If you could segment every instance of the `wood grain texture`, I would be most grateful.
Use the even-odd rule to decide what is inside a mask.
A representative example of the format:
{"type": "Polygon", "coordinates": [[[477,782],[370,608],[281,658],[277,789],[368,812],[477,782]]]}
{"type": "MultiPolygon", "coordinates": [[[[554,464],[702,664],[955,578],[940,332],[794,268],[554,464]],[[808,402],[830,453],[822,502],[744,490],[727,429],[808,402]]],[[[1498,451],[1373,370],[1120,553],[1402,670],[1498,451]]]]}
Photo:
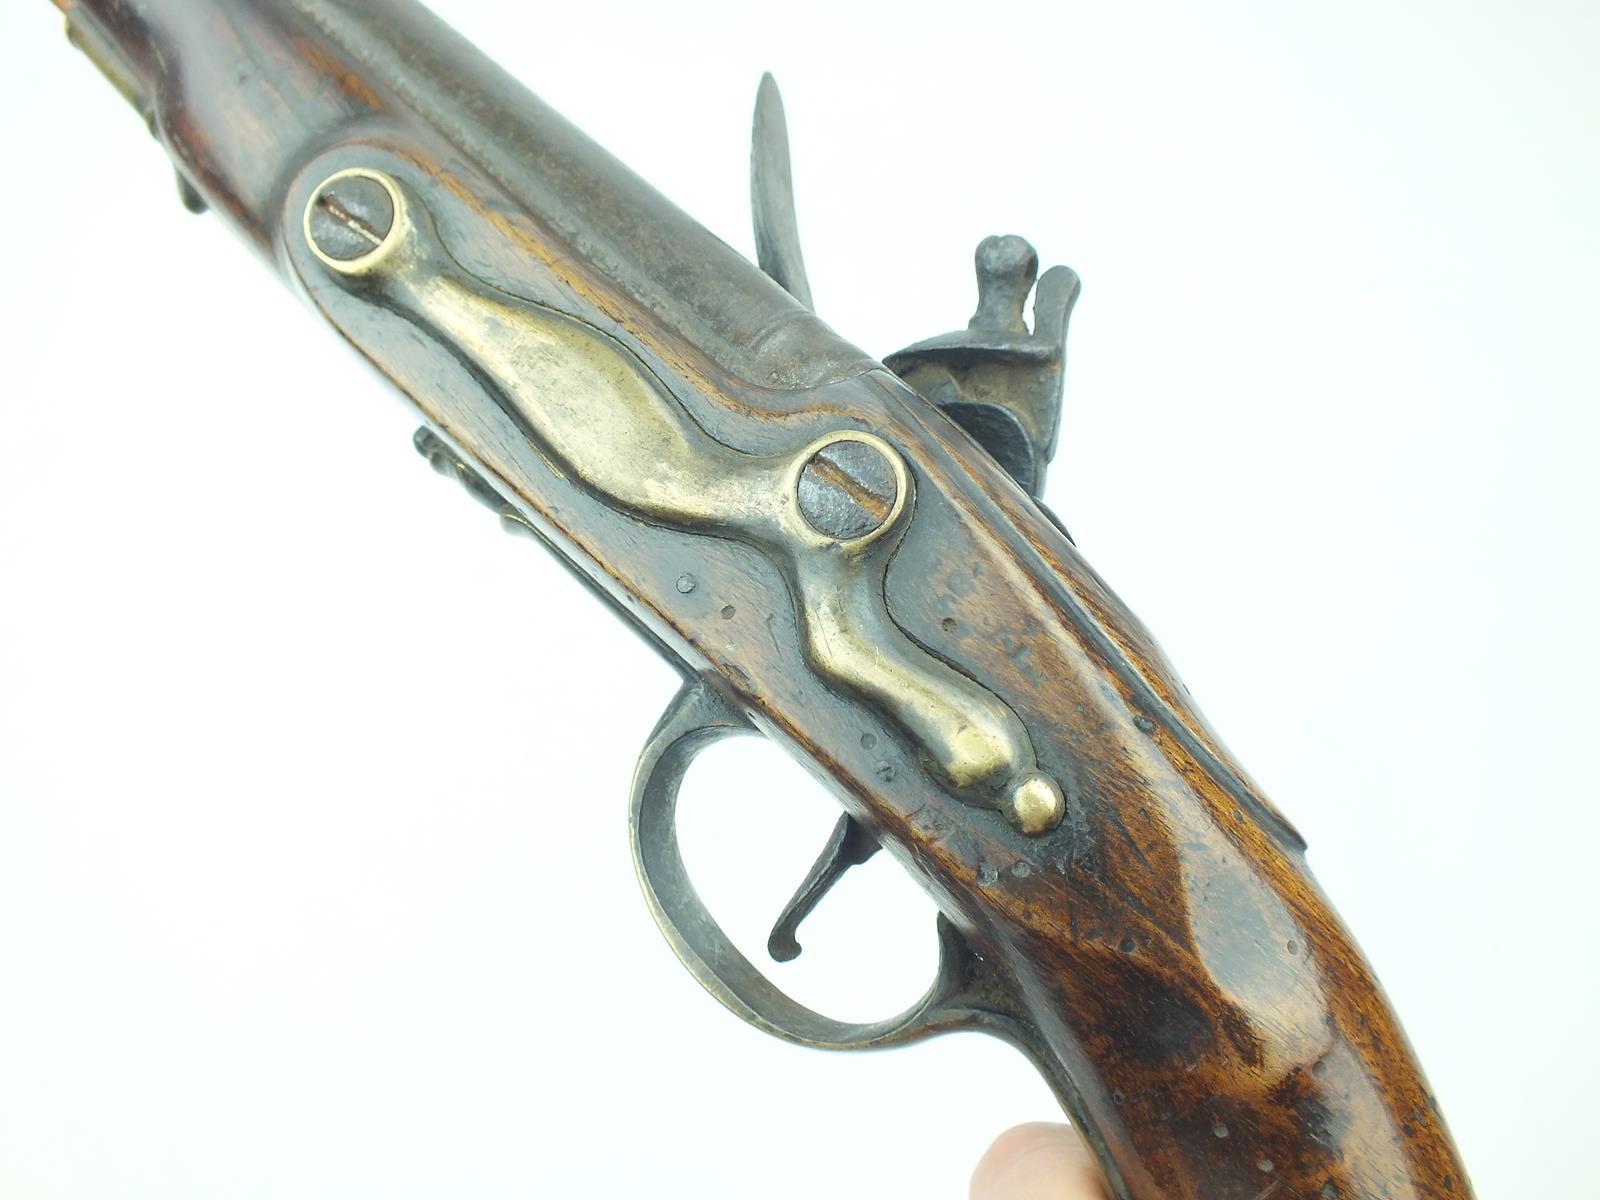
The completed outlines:
{"type": "MultiPolygon", "coordinates": [[[[960,430],[413,5],[303,0],[77,0],[69,15],[133,77],[159,137],[200,194],[414,401],[426,419],[628,618],[688,671],[716,678],[758,726],[804,761],[921,881],[972,946],[1007,982],[1006,1018],[1091,1139],[1115,1195],[1129,1198],[1411,1200],[1472,1194],[1431,1092],[1367,964],[1305,867],[1302,843],[1208,729],[1154,641],[1045,515],[960,430]],[[424,199],[452,256],[498,289],[560,310],[617,340],[719,442],[755,454],[797,449],[836,429],[867,429],[898,447],[916,476],[916,511],[884,584],[890,614],[915,641],[996,693],[1026,724],[1042,767],[1063,783],[1069,815],[1050,835],[1025,838],[992,811],[956,801],[880,714],[830,690],[805,666],[789,582],[771,560],[741,542],[666,530],[615,512],[549,465],[460,360],[395,316],[333,284],[297,238],[299,213],[319,180],[348,165],[384,169],[424,199]]],[[[960,1080],[951,1080],[951,1099],[970,1106],[960,1080]]]]}

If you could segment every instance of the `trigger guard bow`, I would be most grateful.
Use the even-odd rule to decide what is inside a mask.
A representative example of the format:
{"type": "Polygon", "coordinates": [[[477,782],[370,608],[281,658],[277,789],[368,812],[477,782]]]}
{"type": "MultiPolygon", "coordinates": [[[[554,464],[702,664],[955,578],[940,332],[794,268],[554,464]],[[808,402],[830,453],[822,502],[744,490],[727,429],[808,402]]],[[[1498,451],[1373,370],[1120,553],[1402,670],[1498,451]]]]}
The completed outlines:
{"type": "Polygon", "coordinates": [[[676,812],[680,785],[693,759],[708,746],[727,737],[758,732],[744,714],[706,681],[690,678],[669,705],[645,745],[635,770],[630,807],[630,834],[637,872],[650,909],[672,949],[700,984],[724,1006],[754,1027],[781,1039],[820,1049],[853,1050],[895,1045],[959,1029],[981,1028],[1005,1036],[1015,1016],[976,1004],[979,996],[992,997],[995,990],[986,966],[942,913],[938,919],[940,958],[934,982],[922,998],[900,1014],[879,1022],[857,1023],[835,1020],[804,1006],[767,979],[731,941],[693,889],[677,839],[676,812]]]}

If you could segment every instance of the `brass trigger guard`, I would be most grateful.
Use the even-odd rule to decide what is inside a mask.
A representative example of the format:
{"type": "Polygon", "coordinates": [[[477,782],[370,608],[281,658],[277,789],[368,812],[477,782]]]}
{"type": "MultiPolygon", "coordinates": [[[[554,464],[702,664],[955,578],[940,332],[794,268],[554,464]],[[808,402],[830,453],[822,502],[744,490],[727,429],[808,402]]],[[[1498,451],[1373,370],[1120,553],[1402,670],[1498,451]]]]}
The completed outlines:
{"type": "Polygon", "coordinates": [[[742,712],[705,681],[690,678],[670,704],[645,745],[635,771],[630,806],[630,835],[638,874],[650,909],[675,953],[701,985],[728,1009],[763,1032],[793,1042],[821,1049],[855,1050],[900,1044],[959,1029],[994,1026],[1003,1015],[977,1006],[982,964],[943,914],[938,919],[940,958],[934,982],[922,998],[899,1015],[874,1023],[851,1023],[830,1018],[799,1003],[766,978],[731,941],[702,902],[690,880],[678,845],[676,815],[680,785],[693,759],[707,747],[729,736],[758,733],[742,712]]]}

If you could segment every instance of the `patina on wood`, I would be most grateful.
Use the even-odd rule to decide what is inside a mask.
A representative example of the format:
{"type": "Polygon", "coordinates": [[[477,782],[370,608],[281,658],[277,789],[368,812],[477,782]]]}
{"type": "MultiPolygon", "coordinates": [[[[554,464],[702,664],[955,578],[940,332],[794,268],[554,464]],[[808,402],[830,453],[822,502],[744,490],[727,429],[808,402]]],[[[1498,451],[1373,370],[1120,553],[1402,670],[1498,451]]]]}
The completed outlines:
{"type": "Polygon", "coordinates": [[[547,542],[733,716],[782,743],[832,788],[846,811],[921,880],[945,914],[954,980],[938,1028],[976,1025],[1012,1039],[1036,1060],[1096,1149],[1116,1197],[1217,1200],[1469,1197],[1471,1190],[1419,1066],[1359,950],[1308,873],[1300,839],[1213,736],[1148,633],[1079,555],[1062,531],[962,429],[654,192],[410,0],[61,0],[77,39],[149,119],[191,194],[235,227],[415,403],[434,432],[424,447],[547,542]],[[790,573],[754,543],[625,512],[551,459],[461,352],[328,268],[307,245],[301,215],[323,180],[348,167],[380,172],[414,198],[459,269],[501,297],[561,314],[611,343],[707,437],[741,455],[790,455],[844,429],[871,434],[896,450],[915,481],[915,506],[882,579],[882,601],[898,630],[1015,713],[1065,801],[1065,819],[1037,836],[954,792],[895,720],[812,668],[790,573]]]}

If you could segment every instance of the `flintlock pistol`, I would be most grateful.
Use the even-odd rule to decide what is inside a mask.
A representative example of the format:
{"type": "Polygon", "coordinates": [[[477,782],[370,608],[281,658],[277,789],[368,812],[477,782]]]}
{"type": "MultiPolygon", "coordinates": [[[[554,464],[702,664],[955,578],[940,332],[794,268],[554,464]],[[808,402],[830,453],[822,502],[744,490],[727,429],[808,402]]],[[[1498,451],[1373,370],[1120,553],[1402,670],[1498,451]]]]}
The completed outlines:
{"type": "Polygon", "coordinates": [[[770,78],[758,89],[751,174],[758,266],[749,263],[645,184],[413,0],[59,0],[72,39],[137,109],[174,161],[184,203],[219,215],[420,410],[416,449],[517,529],[538,538],[682,673],[684,683],[642,751],[631,794],[630,835],[646,900],[683,964],[726,1007],[772,1035],[831,1050],[889,1046],[952,1030],[982,1030],[1011,1042],[1036,1064],[1095,1153],[1117,1200],[1440,1200],[1472,1193],[1433,1096],[1372,971],[1307,870],[1303,841],[1218,741],[1146,629],[1087,564],[1038,495],[1058,436],[1066,328],[1080,281],[1015,237],[987,238],[976,250],[979,302],[968,326],[875,361],[814,316],[798,238],[781,101],[770,78]],[[940,961],[931,989],[903,1015],[868,1025],[832,1020],[790,999],[735,948],[695,895],[677,845],[674,806],[687,764],[710,742],[755,731],[779,742],[832,791],[843,810],[832,838],[774,927],[768,950],[780,961],[798,954],[797,925],[845,870],[886,848],[936,900],[940,961]]]}

